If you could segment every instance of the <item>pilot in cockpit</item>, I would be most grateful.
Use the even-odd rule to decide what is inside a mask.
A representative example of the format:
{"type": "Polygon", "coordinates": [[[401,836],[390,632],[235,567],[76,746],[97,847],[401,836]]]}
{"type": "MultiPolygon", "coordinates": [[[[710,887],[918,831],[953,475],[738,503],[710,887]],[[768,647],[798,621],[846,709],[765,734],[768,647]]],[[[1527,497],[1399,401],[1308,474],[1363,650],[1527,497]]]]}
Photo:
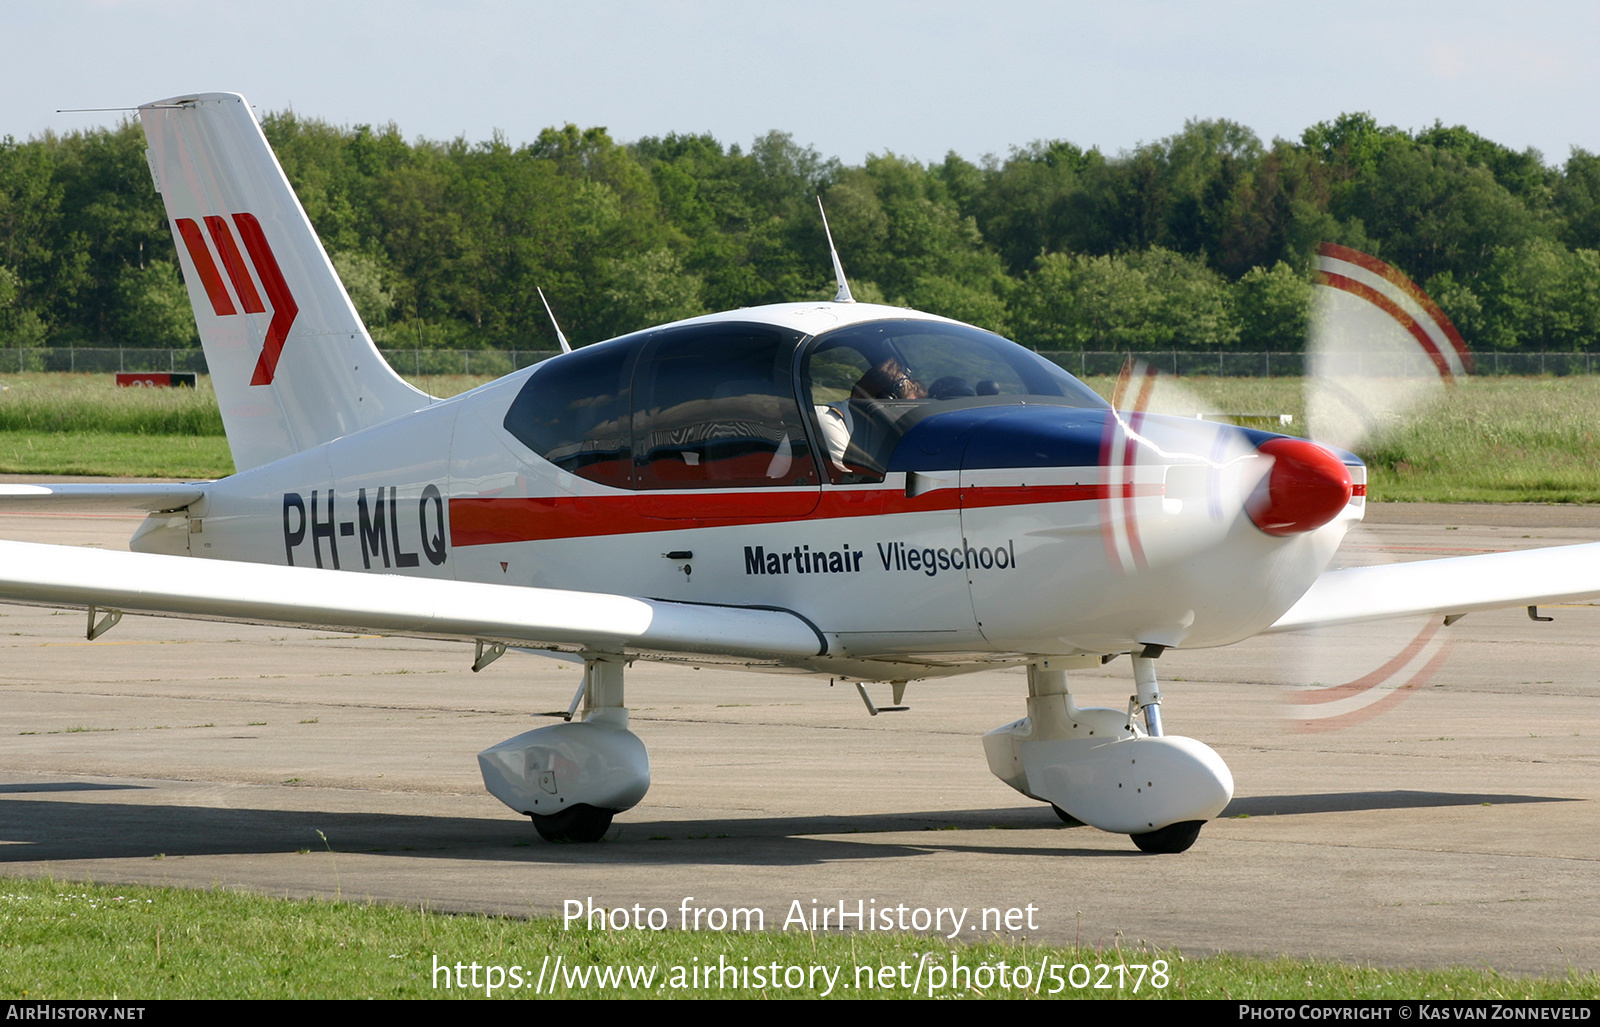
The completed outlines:
{"type": "MultiPolygon", "coordinates": [[[[999,388],[994,380],[983,380],[974,385],[958,375],[948,375],[936,380],[930,385],[924,385],[898,357],[890,355],[884,358],[861,375],[850,391],[850,400],[907,400],[945,399],[998,394],[999,388]]],[[[824,443],[834,469],[837,473],[848,473],[852,470],[844,461],[854,430],[854,417],[847,399],[816,407],[824,443]]]]}
{"type": "MultiPolygon", "coordinates": [[[[851,389],[850,398],[857,400],[916,400],[929,398],[928,390],[896,356],[886,357],[863,373],[851,389]]],[[[826,451],[836,473],[850,470],[844,459],[853,434],[854,420],[847,399],[837,402],[818,405],[816,409],[826,451]]]]}
{"type": "Polygon", "coordinates": [[[863,374],[852,389],[852,398],[885,400],[889,399],[914,400],[927,398],[929,393],[926,387],[911,375],[909,370],[897,357],[889,356],[863,374]]]}

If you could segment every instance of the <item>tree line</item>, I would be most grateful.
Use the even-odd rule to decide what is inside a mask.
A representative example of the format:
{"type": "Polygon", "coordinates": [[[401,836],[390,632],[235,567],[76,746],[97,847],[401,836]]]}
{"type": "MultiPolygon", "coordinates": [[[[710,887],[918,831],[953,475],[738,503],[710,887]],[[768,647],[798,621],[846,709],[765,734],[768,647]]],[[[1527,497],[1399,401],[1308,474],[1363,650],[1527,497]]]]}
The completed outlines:
{"type": "MultiPolygon", "coordinates": [[[[603,128],[548,128],[531,143],[406,140],[395,125],[342,127],[284,112],[266,115],[264,129],[372,333],[385,345],[449,348],[553,348],[553,335],[534,289],[543,286],[571,339],[590,342],[679,317],[761,303],[830,298],[835,290],[816,201],[821,196],[856,297],[926,309],[995,330],[1039,349],[1298,350],[1304,341],[1314,245],[1330,240],[1380,256],[1412,276],[1437,300],[1475,349],[1576,351],[1600,347],[1600,157],[1575,148],[1560,166],[1444,124],[1409,132],[1351,113],[1267,145],[1247,127],[1224,120],[1190,121],[1175,135],[1113,155],[1064,141],[1038,142],[974,162],[953,153],[933,164],[882,154],[848,166],[774,131],[743,148],[703,135],[668,135],[619,144],[603,128]]],[[[198,343],[169,230],[149,176],[137,123],[0,144],[0,346],[101,345],[180,347],[198,343]]]]}

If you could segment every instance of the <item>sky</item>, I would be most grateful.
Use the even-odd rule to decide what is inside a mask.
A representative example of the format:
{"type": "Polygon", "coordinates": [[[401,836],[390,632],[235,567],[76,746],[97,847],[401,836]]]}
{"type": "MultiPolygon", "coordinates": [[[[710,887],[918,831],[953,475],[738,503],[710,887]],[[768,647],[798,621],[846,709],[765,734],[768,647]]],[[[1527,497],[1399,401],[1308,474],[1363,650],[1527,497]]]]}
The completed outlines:
{"type": "Polygon", "coordinates": [[[1536,148],[1557,164],[1575,147],[1600,151],[1600,4],[1458,0],[1450,4],[1350,0],[1336,5],[1251,2],[884,0],[522,0],[318,0],[0,0],[0,138],[115,124],[119,112],[57,113],[60,108],[119,108],[196,91],[242,92],[259,110],[290,110],[341,125],[396,123],[407,138],[528,141],[551,125],[605,126],[617,140],[701,131],[743,146],[773,128],[851,165],[876,152],[935,162],[952,150],[973,161],[1042,139],[1063,139],[1112,154],[1177,133],[1188,119],[1231,118],[1270,142],[1347,111],[1368,111],[1385,125],[1461,124],[1513,149],[1536,148]]]}

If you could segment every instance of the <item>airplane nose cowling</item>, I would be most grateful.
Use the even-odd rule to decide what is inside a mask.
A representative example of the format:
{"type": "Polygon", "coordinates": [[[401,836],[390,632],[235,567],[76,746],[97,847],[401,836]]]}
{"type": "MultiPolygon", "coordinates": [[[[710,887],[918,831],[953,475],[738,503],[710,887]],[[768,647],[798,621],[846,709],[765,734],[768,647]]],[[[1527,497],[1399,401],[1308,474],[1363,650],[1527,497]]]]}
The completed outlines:
{"type": "Polygon", "coordinates": [[[1274,459],[1271,470],[1254,491],[1245,506],[1250,518],[1266,534],[1281,537],[1312,531],[1332,521],[1350,501],[1353,488],[1351,475],[1341,459],[1327,448],[1303,439],[1282,437],[1270,439],[1258,446],[1258,451],[1274,459]]]}

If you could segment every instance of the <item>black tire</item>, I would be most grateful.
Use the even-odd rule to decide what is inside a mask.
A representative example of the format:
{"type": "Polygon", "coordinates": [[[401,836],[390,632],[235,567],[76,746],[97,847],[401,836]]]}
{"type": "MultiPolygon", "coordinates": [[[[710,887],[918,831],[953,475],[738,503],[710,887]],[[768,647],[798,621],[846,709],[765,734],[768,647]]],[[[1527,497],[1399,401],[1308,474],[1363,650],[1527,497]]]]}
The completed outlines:
{"type": "Polygon", "coordinates": [[[550,842],[591,843],[601,840],[610,827],[615,811],[602,809],[585,804],[576,804],[560,812],[548,815],[530,814],[535,828],[542,838],[550,842]]]}
{"type": "Polygon", "coordinates": [[[1058,817],[1066,826],[1071,827],[1084,826],[1083,822],[1074,817],[1056,804],[1051,803],[1051,808],[1058,817]]]}
{"type": "Polygon", "coordinates": [[[1154,831],[1129,835],[1136,846],[1145,853],[1160,854],[1174,854],[1184,852],[1194,844],[1205,821],[1188,821],[1175,823],[1154,831]]]}

